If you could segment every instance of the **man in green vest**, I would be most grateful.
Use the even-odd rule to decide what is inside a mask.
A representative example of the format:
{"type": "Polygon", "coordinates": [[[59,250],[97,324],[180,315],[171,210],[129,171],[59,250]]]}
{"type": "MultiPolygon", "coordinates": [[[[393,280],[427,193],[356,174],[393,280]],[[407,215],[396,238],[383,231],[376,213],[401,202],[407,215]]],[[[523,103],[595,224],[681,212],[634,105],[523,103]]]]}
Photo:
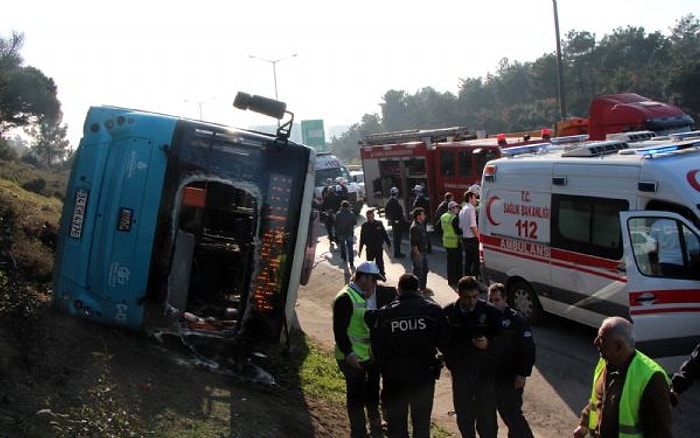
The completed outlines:
{"type": "Polygon", "coordinates": [[[460,209],[460,204],[454,201],[449,201],[446,212],[439,217],[442,233],[442,244],[446,251],[447,262],[446,265],[448,284],[456,290],[458,282],[462,275],[462,249],[460,243],[460,239],[462,234],[462,230],[459,225],[459,220],[458,216],[460,209]]]}
{"type": "Polygon", "coordinates": [[[378,280],[386,280],[376,264],[368,261],[358,265],[350,283],[338,292],[333,303],[333,328],[335,340],[335,356],[341,371],[345,375],[346,387],[346,402],[351,431],[351,438],[360,437],[367,438],[367,419],[369,418],[370,427],[373,436],[382,436],[378,397],[374,396],[374,391],[368,390],[368,377],[373,371],[373,364],[370,355],[370,336],[369,329],[365,321],[365,313],[369,310],[377,310],[375,291],[378,280]]]}
{"type": "Polygon", "coordinates": [[[632,324],[626,319],[619,317],[609,317],[603,321],[594,342],[600,353],[600,359],[595,369],[590,400],[583,410],[580,423],[574,432],[574,437],[580,438],[590,434],[596,437],[671,437],[671,411],[669,379],[663,368],[651,359],[636,349],[632,324]]]}

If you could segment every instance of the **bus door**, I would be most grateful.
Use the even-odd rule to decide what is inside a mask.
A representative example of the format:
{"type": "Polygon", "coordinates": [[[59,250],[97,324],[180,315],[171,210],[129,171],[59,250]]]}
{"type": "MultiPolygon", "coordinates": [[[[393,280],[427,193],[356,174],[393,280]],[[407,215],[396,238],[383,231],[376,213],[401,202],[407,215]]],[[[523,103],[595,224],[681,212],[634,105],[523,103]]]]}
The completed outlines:
{"type": "Polygon", "coordinates": [[[620,214],[624,252],[625,267],[627,274],[629,313],[633,322],[638,348],[650,355],[659,357],[689,354],[700,338],[700,231],[687,219],[675,213],[651,211],[627,211],[620,214]]]}

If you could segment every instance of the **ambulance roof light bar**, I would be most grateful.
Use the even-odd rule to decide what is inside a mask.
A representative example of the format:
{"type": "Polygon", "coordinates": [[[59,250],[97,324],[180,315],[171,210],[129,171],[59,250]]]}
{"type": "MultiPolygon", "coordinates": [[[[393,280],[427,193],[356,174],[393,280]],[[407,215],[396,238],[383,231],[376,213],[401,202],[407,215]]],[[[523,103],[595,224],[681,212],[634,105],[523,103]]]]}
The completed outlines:
{"type": "Polygon", "coordinates": [[[585,142],[588,138],[588,134],[579,134],[581,135],[576,135],[559,137],[555,137],[550,139],[550,143],[555,145],[569,143],[585,142]]]}
{"type": "Polygon", "coordinates": [[[532,153],[536,153],[540,151],[548,148],[549,143],[537,143],[537,144],[518,146],[509,147],[501,149],[501,155],[505,157],[510,157],[521,154],[532,153]]]}
{"type": "Polygon", "coordinates": [[[606,140],[613,141],[636,142],[652,140],[656,137],[656,133],[652,131],[644,130],[646,131],[636,131],[617,133],[606,134],[606,140]]]}
{"type": "Polygon", "coordinates": [[[674,141],[679,141],[692,137],[700,137],[700,130],[695,130],[697,131],[690,131],[686,132],[669,134],[668,137],[669,137],[674,141]]]}
{"type": "Polygon", "coordinates": [[[566,151],[562,154],[562,157],[595,157],[615,153],[621,150],[628,149],[629,145],[625,142],[617,141],[597,141],[586,143],[581,147],[580,147],[566,151]]]}
{"type": "Polygon", "coordinates": [[[700,138],[696,139],[682,142],[671,143],[667,143],[636,149],[634,153],[647,157],[652,158],[656,155],[686,149],[693,147],[696,147],[700,145],[700,138]]]}

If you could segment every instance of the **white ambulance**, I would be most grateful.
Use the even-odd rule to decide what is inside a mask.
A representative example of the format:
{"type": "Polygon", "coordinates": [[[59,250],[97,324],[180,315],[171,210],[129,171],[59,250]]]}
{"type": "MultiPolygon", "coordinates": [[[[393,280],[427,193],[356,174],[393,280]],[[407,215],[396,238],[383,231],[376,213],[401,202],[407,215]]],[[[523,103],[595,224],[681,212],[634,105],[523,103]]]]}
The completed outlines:
{"type": "Polygon", "coordinates": [[[618,141],[588,142],[564,146],[553,145],[504,149],[505,157],[489,162],[484,169],[479,217],[485,272],[489,279],[506,284],[511,305],[535,322],[547,311],[597,328],[606,316],[618,315],[633,320],[639,348],[655,356],[687,354],[700,339],[700,267],[699,263],[700,219],[700,138],[679,136],[637,143],[618,141]],[[656,223],[664,214],[667,221],[663,227],[656,223]]]}
{"type": "Polygon", "coordinates": [[[323,190],[327,185],[327,181],[331,181],[334,186],[338,184],[339,177],[343,181],[343,185],[347,188],[349,201],[355,214],[359,214],[364,204],[364,199],[360,188],[357,183],[352,178],[348,170],[342,161],[336,156],[329,152],[321,152],[316,154],[315,177],[314,204],[319,210],[323,200],[322,196],[323,190]]]}

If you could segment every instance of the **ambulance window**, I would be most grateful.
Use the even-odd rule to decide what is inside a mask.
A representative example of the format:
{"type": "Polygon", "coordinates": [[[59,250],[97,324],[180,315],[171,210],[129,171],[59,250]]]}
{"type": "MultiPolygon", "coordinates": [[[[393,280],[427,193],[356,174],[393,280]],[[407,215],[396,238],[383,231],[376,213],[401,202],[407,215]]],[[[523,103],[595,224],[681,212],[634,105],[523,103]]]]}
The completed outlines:
{"type": "Polygon", "coordinates": [[[463,177],[472,177],[472,170],[473,166],[472,161],[472,156],[471,149],[467,151],[460,151],[458,155],[458,176],[463,177]]]}
{"type": "Polygon", "coordinates": [[[455,176],[455,172],[454,151],[446,151],[444,150],[440,152],[440,170],[442,176],[455,176]]]}
{"type": "Polygon", "coordinates": [[[622,255],[621,235],[619,221],[619,211],[629,209],[627,200],[620,200],[579,196],[553,195],[552,200],[552,245],[555,247],[611,259],[620,259],[622,255]]]}
{"type": "Polygon", "coordinates": [[[636,263],[639,270],[642,274],[650,276],[672,278],[700,278],[700,238],[680,221],[666,218],[632,218],[629,224],[630,234],[636,263]]]}

